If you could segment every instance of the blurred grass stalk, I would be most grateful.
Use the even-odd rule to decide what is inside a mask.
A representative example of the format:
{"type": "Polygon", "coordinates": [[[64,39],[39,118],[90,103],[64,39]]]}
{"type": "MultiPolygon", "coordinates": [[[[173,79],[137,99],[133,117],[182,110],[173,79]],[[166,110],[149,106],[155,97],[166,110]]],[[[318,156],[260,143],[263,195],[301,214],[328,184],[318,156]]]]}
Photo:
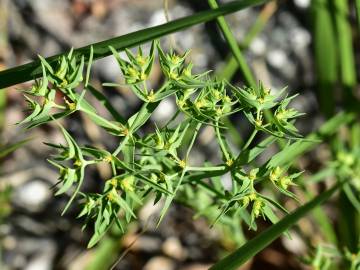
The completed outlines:
{"type": "MultiPolygon", "coordinates": [[[[245,36],[243,41],[239,45],[241,49],[246,50],[254,39],[265,27],[267,23],[277,9],[277,4],[276,0],[271,2],[267,3],[260,13],[253,25],[250,29],[245,36]]],[[[232,79],[238,69],[238,64],[236,58],[232,54],[227,57],[225,66],[221,70],[217,75],[221,79],[225,79],[229,81],[232,79]]]]}
{"type": "MultiPolygon", "coordinates": [[[[256,88],[256,81],[250,68],[247,63],[245,58],[242,53],[235,38],[223,16],[220,16],[216,19],[227,43],[229,46],[242,74],[247,85],[256,88]]],[[[208,2],[211,8],[214,9],[218,8],[218,4],[217,4],[216,0],[208,0],[208,2]]]]}
{"type": "MultiPolygon", "coordinates": [[[[353,91],[356,84],[356,72],[354,58],[353,41],[349,19],[349,8],[347,0],[336,1],[326,0],[312,0],[312,7],[314,39],[314,47],[318,94],[321,111],[328,117],[332,115],[335,111],[335,88],[338,82],[341,87],[344,108],[349,109],[357,109],[356,99],[354,97],[353,91]]],[[[360,1],[356,2],[358,9],[360,6],[360,1]]]]}
{"type": "MultiPolygon", "coordinates": [[[[360,237],[360,215],[359,208],[358,191],[355,185],[350,184],[346,184],[340,194],[338,201],[339,206],[337,212],[338,217],[337,220],[339,244],[338,247],[342,249],[345,247],[351,252],[355,254],[359,251],[360,237]]],[[[356,122],[348,128],[349,135],[348,142],[344,141],[343,135],[339,132],[338,137],[334,141],[332,147],[335,154],[340,145],[347,145],[347,151],[352,152],[358,150],[360,139],[359,135],[360,131],[359,123],[356,122]]],[[[339,180],[343,178],[350,178],[353,182],[355,184],[356,176],[350,177],[346,175],[342,175],[341,171],[337,173],[339,180]]]]}
{"type": "MultiPolygon", "coordinates": [[[[1,63],[4,61],[5,62],[7,52],[8,48],[8,42],[7,27],[8,15],[7,0],[0,0],[0,71],[5,68],[5,63],[1,63]]],[[[1,131],[4,125],[5,118],[6,96],[6,91],[1,91],[3,89],[0,89],[0,132],[1,131]]]]}
{"type": "Polygon", "coordinates": [[[311,3],[311,8],[313,19],[314,50],[317,85],[317,95],[319,100],[320,110],[329,118],[335,111],[335,91],[334,87],[337,80],[337,66],[336,43],[335,31],[333,25],[330,8],[330,0],[313,0],[311,3]]]}
{"type": "Polygon", "coordinates": [[[340,81],[343,88],[343,92],[344,102],[354,108],[354,98],[353,91],[356,84],[356,76],[354,58],[353,41],[352,39],[351,26],[348,19],[349,17],[349,9],[347,0],[343,0],[341,1],[333,1],[333,18],[335,19],[335,23],[337,38],[337,47],[339,63],[340,71],[340,81]]]}
{"type": "Polygon", "coordinates": [[[355,6],[357,15],[358,29],[360,35],[360,0],[355,0],[355,6]]]}

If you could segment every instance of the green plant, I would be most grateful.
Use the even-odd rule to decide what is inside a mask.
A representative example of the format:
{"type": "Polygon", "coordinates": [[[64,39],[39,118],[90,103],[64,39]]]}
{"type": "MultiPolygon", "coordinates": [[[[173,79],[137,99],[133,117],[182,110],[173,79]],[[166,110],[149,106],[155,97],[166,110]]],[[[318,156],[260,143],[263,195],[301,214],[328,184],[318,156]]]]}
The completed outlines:
{"type": "MultiPolygon", "coordinates": [[[[96,124],[102,127],[110,134],[120,138],[119,146],[113,151],[86,146],[80,146],[64,127],[58,124],[68,145],[46,143],[57,150],[58,154],[49,161],[59,169],[59,182],[61,186],[56,195],[68,192],[74,184],[76,186],[63,214],[78,195],[84,197],[84,205],[79,217],[85,216],[87,221],[95,220],[94,235],[88,246],[93,246],[115,222],[122,230],[125,223],[136,217],[134,209],[148,197],[155,196],[155,204],[164,196],[165,202],[159,221],[161,221],[172,201],[183,188],[190,185],[194,190],[200,181],[212,194],[213,205],[222,209],[212,222],[218,221],[228,212],[238,212],[251,229],[256,229],[255,219],[261,216],[275,223],[279,220],[273,211],[274,207],[287,214],[286,209],[270,197],[261,193],[261,182],[270,181],[274,188],[285,195],[296,198],[289,188],[300,173],[287,173],[288,166],[272,166],[270,161],[262,165],[249,165],[252,161],[277,139],[288,141],[301,139],[292,121],[302,114],[292,108],[288,108],[290,102],[295,96],[287,97],[283,90],[275,95],[261,84],[255,88],[238,88],[224,81],[213,80],[208,77],[208,73],[192,74],[192,63],[186,63],[187,53],[179,55],[172,51],[165,53],[161,48],[159,42],[153,40],[149,54],[145,54],[140,46],[136,55],[126,48],[127,60],[121,58],[114,48],[110,48],[118,63],[126,83],[143,103],[140,110],[128,119],[115,115],[114,119],[108,120],[99,115],[87,100],[86,94],[100,93],[89,82],[91,63],[89,63],[84,79],[84,56],[77,65],[72,51],[66,56],[61,57],[56,68],[52,68],[46,60],[41,57],[43,76],[25,94],[32,110],[31,114],[20,123],[30,128],[80,112],[86,115],[96,124]],[[223,163],[217,164],[206,163],[200,166],[190,164],[189,155],[199,132],[202,126],[211,126],[216,136],[223,163]],[[253,134],[236,155],[229,146],[225,136],[225,127],[222,121],[224,117],[241,111],[253,127],[253,134]],[[102,162],[109,163],[112,169],[112,178],[105,182],[103,193],[95,194],[87,194],[80,191],[87,167],[102,162]],[[154,126],[154,131],[142,136],[137,132],[147,121],[154,110],[161,101],[171,96],[175,97],[178,108],[167,124],[161,127],[154,126]],[[150,88],[148,80],[156,55],[154,51],[158,51],[160,67],[166,79],[157,90],[150,88]],[[232,179],[232,190],[225,190],[222,184],[205,180],[212,176],[220,176],[230,172],[232,179]],[[259,131],[269,136],[259,145],[251,148],[253,140],[259,131]],[[274,111],[274,116],[269,122],[264,119],[264,111],[274,111]],[[60,92],[65,96],[63,102],[59,103],[55,100],[56,92],[60,92]],[[41,98],[38,102],[29,96],[41,98]]],[[[110,114],[116,111],[107,100],[110,114]]]]}
{"type": "MultiPolygon", "coordinates": [[[[356,172],[357,162],[350,161],[358,154],[344,146],[334,156],[332,164],[312,177],[314,184],[324,180],[325,176],[337,175],[335,183],[320,195],[312,194],[307,188],[295,161],[299,157],[319,145],[322,140],[333,138],[339,126],[353,122],[355,115],[348,113],[339,113],[329,120],[320,128],[303,139],[295,127],[295,121],[301,114],[289,106],[294,96],[288,97],[284,90],[277,92],[271,91],[261,83],[257,84],[225,20],[221,16],[263,1],[235,1],[218,8],[216,1],[208,0],[213,9],[162,25],[91,45],[46,59],[40,57],[38,61],[0,73],[0,88],[35,78],[36,82],[25,94],[32,112],[20,123],[29,129],[55,120],[64,136],[67,145],[47,143],[59,153],[48,161],[59,169],[59,188],[56,195],[67,193],[72,195],[63,213],[79,198],[83,208],[79,216],[85,218],[85,224],[94,222],[94,234],[88,245],[94,246],[114,223],[123,231],[128,223],[135,218],[138,207],[148,199],[154,199],[155,204],[163,199],[164,206],[159,219],[160,223],[173,200],[178,201],[194,209],[197,216],[205,216],[210,223],[234,236],[232,247],[243,246],[214,265],[212,269],[235,269],[254,256],[291,227],[301,218],[330,198],[337,191],[341,191],[340,198],[345,198],[354,208],[358,208],[357,183],[352,181],[356,172]],[[224,80],[210,77],[211,73],[192,74],[192,64],[186,60],[188,52],[180,55],[173,51],[164,52],[156,38],[216,17],[248,87],[237,87],[224,80]],[[92,61],[111,54],[115,56],[124,78],[124,82],[142,102],[141,108],[128,119],[119,114],[106,95],[89,83],[92,61]],[[83,114],[111,135],[120,139],[117,148],[109,150],[82,145],[57,121],[79,113],[83,114]],[[212,128],[219,150],[218,165],[207,161],[203,164],[193,164],[189,156],[203,127],[212,128]],[[102,193],[90,194],[82,192],[81,188],[88,167],[99,163],[107,163],[111,168],[113,176],[105,181],[102,193]],[[161,101],[168,98],[176,99],[177,110],[167,123],[159,127],[148,120],[161,101]],[[234,147],[229,138],[239,136],[228,117],[233,114],[243,114],[253,130],[250,136],[236,140],[239,148],[234,147]],[[299,201],[295,192],[302,190],[310,201],[290,214],[282,205],[285,196],[299,201]],[[260,216],[274,224],[250,241],[246,241],[242,229],[247,227],[256,231],[257,221],[260,216]],[[162,85],[156,87],[147,80],[158,54],[161,70],[165,79],[162,85]],[[90,94],[107,109],[113,119],[108,119],[98,113],[88,99],[90,94]],[[279,145],[279,151],[260,164],[258,157],[269,150],[274,145],[279,145]],[[140,46],[136,54],[130,48],[152,40],[150,52],[146,54],[140,46]],[[231,175],[231,187],[226,189],[220,180],[223,175],[231,175]],[[120,58],[118,50],[125,50],[128,59],[120,58]],[[64,101],[57,101],[56,92],[65,96],[64,101]]],[[[315,22],[315,44],[320,98],[324,112],[330,115],[334,113],[334,100],[323,94],[324,90],[331,89],[337,80],[334,27],[339,31],[346,28],[345,39],[339,39],[341,52],[342,83],[351,88],[355,85],[352,67],[351,52],[346,50],[351,42],[346,19],[342,14],[335,14],[335,27],[330,23],[331,15],[324,1],[314,1],[313,8],[317,14],[315,22]],[[328,47],[330,58],[323,49],[323,40],[330,40],[332,46],[328,47]]],[[[321,208],[317,208],[316,220],[324,226],[324,236],[335,243],[338,239],[330,222],[321,208]]],[[[320,250],[310,263],[314,267],[328,267],[320,250]]],[[[351,214],[346,214],[341,226],[352,231],[355,227],[351,214]]],[[[348,232],[344,240],[352,253],[357,254],[348,232]]],[[[343,258],[355,258],[355,268],[358,256],[351,257],[348,252],[343,252],[343,258]]],[[[340,10],[346,11],[347,6],[338,4],[340,10]]],[[[117,85],[108,82],[107,87],[117,85]]]]}

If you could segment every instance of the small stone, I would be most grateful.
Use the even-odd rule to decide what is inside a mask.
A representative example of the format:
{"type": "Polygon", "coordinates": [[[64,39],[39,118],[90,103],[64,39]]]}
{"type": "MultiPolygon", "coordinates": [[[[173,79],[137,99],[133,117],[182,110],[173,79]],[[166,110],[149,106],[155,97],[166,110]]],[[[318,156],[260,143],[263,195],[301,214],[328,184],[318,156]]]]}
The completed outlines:
{"type": "Polygon", "coordinates": [[[227,173],[222,176],[221,177],[221,181],[223,185],[225,190],[230,190],[232,187],[231,175],[229,172],[227,173]]]}
{"type": "Polygon", "coordinates": [[[129,234],[124,237],[123,242],[124,246],[129,247],[130,247],[130,250],[135,251],[142,251],[151,253],[160,251],[161,245],[161,240],[158,238],[152,236],[144,235],[140,236],[139,238],[137,234],[129,234]]]}
{"type": "Polygon", "coordinates": [[[186,257],[186,252],[183,248],[181,243],[178,238],[174,237],[170,237],[166,239],[162,246],[163,253],[178,260],[184,260],[186,257]]]}
{"type": "Polygon", "coordinates": [[[175,264],[172,260],[165,257],[159,256],[158,256],[150,259],[146,264],[143,269],[146,270],[174,270],[175,268],[175,264]]]}
{"type": "Polygon", "coordinates": [[[2,241],[3,248],[7,250],[12,250],[16,248],[16,243],[17,245],[16,239],[15,237],[11,235],[8,235],[4,237],[2,241]]]}
{"type": "Polygon", "coordinates": [[[168,120],[169,117],[175,113],[175,104],[173,101],[173,100],[168,99],[164,99],[159,105],[152,115],[151,117],[153,121],[163,122],[167,120],[168,120]]]}
{"type": "Polygon", "coordinates": [[[309,7],[310,5],[311,0],[294,0],[295,5],[300,8],[305,9],[309,7]]]}
{"type": "Polygon", "coordinates": [[[31,260],[24,269],[25,270],[47,270],[52,268],[52,263],[51,258],[49,261],[48,254],[39,254],[31,259],[31,260]]]}
{"type": "Polygon", "coordinates": [[[287,62],[287,57],[284,51],[277,49],[273,49],[275,50],[270,51],[267,56],[267,60],[270,65],[276,68],[282,68],[287,62]]]}
{"type": "Polygon", "coordinates": [[[16,205],[23,207],[31,211],[35,212],[43,210],[47,202],[51,196],[51,192],[48,185],[44,181],[38,180],[34,180],[29,182],[28,182],[21,186],[17,188],[14,194],[13,200],[16,205]]]}
{"type": "Polygon", "coordinates": [[[157,218],[159,215],[162,209],[163,205],[162,201],[161,201],[154,205],[154,204],[153,200],[148,200],[146,203],[139,211],[138,217],[141,222],[145,224],[147,224],[148,227],[153,228],[151,227],[156,227],[157,222],[157,218]]]}
{"type": "Polygon", "coordinates": [[[306,246],[304,242],[300,236],[296,233],[295,232],[291,232],[291,239],[287,237],[282,237],[282,242],[283,244],[287,249],[295,254],[304,254],[306,250],[306,246]]]}
{"type": "Polygon", "coordinates": [[[294,48],[298,50],[301,49],[305,48],[310,45],[311,40],[311,36],[309,32],[303,28],[299,27],[296,27],[290,31],[291,40],[290,40],[294,48]]]}
{"type": "Polygon", "coordinates": [[[153,13],[154,14],[150,17],[149,24],[148,22],[149,27],[155,26],[166,23],[166,19],[163,10],[158,10],[153,13]]]}
{"type": "Polygon", "coordinates": [[[259,56],[264,55],[266,51],[266,47],[267,47],[266,43],[264,39],[259,37],[257,37],[251,42],[250,46],[250,50],[254,55],[259,56]]]}
{"type": "Polygon", "coordinates": [[[205,270],[209,269],[212,265],[213,264],[202,264],[194,263],[196,264],[191,264],[186,266],[182,268],[179,269],[181,270],[205,270]]]}

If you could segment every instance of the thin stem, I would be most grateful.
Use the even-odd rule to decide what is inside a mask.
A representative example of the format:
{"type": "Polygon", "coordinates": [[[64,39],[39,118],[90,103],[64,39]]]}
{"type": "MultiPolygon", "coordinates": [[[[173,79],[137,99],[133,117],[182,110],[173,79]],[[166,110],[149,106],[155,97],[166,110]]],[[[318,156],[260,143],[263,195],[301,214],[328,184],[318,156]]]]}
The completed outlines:
{"type": "Polygon", "coordinates": [[[255,137],[258,131],[257,129],[254,129],[252,133],[244,146],[242,150],[246,150],[250,145],[255,137]]]}
{"type": "MultiPolygon", "coordinates": [[[[252,87],[256,88],[256,82],[254,77],[241,51],[234,36],[229,27],[223,16],[217,17],[217,21],[222,32],[233,54],[237,61],[241,71],[247,84],[251,86],[252,87]]],[[[218,4],[217,4],[216,0],[208,0],[208,2],[211,8],[214,9],[218,8],[218,4]]]]}
{"type": "Polygon", "coordinates": [[[111,165],[113,176],[116,176],[116,167],[114,162],[112,160],[111,165]]]}
{"type": "Polygon", "coordinates": [[[79,110],[87,114],[92,121],[97,124],[104,128],[111,128],[111,129],[120,131],[120,127],[111,122],[104,118],[100,116],[100,115],[81,106],[79,106],[79,110]]]}
{"type": "Polygon", "coordinates": [[[144,91],[146,94],[147,96],[149,94],[146,82],[145,80],[142,82],[144,91]]]}
{"type": "Polygon", "coordinates": [[[52,107],[64,110],[68,109],[65,107],[67,106],[60,105],[54,102],[53,103],[52,107]]]}
{"type": "Polygon", "coordinates": [[[243,48],[247,48],[251,43],[254,38],[262,31],[267,24],[268,21],[277,9],[277,3],[276,1],[272,1],[268,3],[267,3],[262,10],[259,15],[257,19],[253,25],[244,38],[244,39],[240,46],[243,48]]]}
{"type": "Polygon", "coordinates": [[[125,136],[121,143],[119,145],[116,149],[112,154],[113,156],[117,156],[128,141],[130,136],[131,135],[126,135],[128,136],[125,136]]]}
{"type": "Polygon", "coordinates": [[[360,0],[355,0],[355,4],[357,16],[358,28],[359,33],[360,31],[360,0]]]}
{"type": "Polygon", "coordinates": [[[226,161],[230,160],[230,155],[227,150],[225,146],[225,144],[220,133],[219,127],[218,125],[218,121],[215,126],[215,130],[218,142],[220,146],[222,152],[226,160],[226,161]]]}
{"type": "Polygon", "coordinates": [[[174,114],[165,125],[166,128],[171,122],[172,122],[176,119],[180,112],[180,111],[178,108],[177,110],[174,114]]]}
{"type": "Polygon", "coordinates": [[[204,171],[202,172],[209,171],[222,171],[226,169],[227,167],[225,165],[221,165],[221,166],[202,167],[187,167],[187,171],[204,171]]]}
{"type": "Polygon", "coordinates": [[[202,124],[203,123],[197,123],[193,136],[187,151],[185,160],[187,160],[189,155],[194,143],[198,133],[202,124]]]}
{"type": "MultiPolygon", "coordinates": [[[[239,46],[244,50],[248,48],[248,47],[256,36],[262,31],[267,24],[266,24],[271,17],[277,9],[277,5],[276,1],[272,1],[265,5],[264,9],[260,13],[255,22],[248,32],[239,46]]],[[[233,54],[231,54],[226,62],[226,66],[217,72],[217,77],[225,79],[230,82],[232,78],[238,68],[238,64],[233,54]]]]}

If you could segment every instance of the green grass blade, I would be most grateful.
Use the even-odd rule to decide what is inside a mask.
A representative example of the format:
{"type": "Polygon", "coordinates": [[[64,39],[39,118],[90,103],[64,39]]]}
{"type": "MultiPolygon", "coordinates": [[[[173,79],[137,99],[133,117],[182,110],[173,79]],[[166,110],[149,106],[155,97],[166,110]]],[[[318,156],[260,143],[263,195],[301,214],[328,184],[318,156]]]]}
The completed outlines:
{"type": "Polygon", "coordinates": [[[88,62],[87,70],[86,71],[85,84],[85,88],[88,85],[90,77],[91,67],[93,59],[93,48],[94,47],[90,46],[90,54],[88,62]]]}
{"type": "Polygon", "coordinates": [[[357,17],[358,26],[358,30],[360,33],[360,0],[355,0],[355,5],[357,17]]]}
{"type": "Polygon", "coordinates": [[[5,120],[5,111],[7,103],[7,92],[5,91],[1,91],[1,88],[0,91],[0,130],[2,130],[4,126],[5,120]]]}
{"type": "Polygon", "coordinates": [[[7,145],[0,147],[0,158],[6,157],[8,155],[24,145],[32,139],[25,139],[10,145],[7,145]]]}
{"type": "MultiPolygon", "coordinates": [[[[336,245],[338,241],[336,232],[331,219],[322,207],[318,207],[313,211],[312,215],[313,219],[320,225],[318,226],[322,228],[321,233],[327,241],[336,245]]],[[[305,195],[306,199],[310,200],[315,195],[309,188],[308,184],[316,184],[321,181],[325,181],[327,177],[335,175],[335,169],[331,167],[327,167],[309,177],[303,178],[305,177],[300,177],[300,182],[302,186],[302,189],[305,195]]]]}
{"type": "Polygon", "coordinates": [[[323,235],[328,242],[334,244],[335,246],[338,242],[337,235],[332,221],[327,212],[321,207],[317,207],[319,208],[315,208],[312,215],[315,222],[317,222],[319,228],[321,228],[321,231],[323,235]]]}
{"type": "Polygon", "coordinates": [[[313,0],[312,3],[313,18],[314,38],[314,44],[315,64],[316,70],[318,98],[322,112],[327,116],[331,116],[334,111],[334,86],[337,80],[337,63],[336,44],[335,29],[334,31],[329,5],[331,1],[327,0],[313,0]]]}
{"type": "MultiPolygon", "coordinates": [[[[251,70],[248,65],[247,66],[246,60],[239,48],[237,41],[235,38],[228,25],[224,18],[224,17],[221,16],[217,18],[217,21],[222,32],[238,64],[246,82],[246,84],[252,87],[256,87],[256,82],[251,70]]],[[[208,0],[208,2],[211,8],[214,9],[218,8],[218,4],[217,4],[216,0],[208,0]]]]}
{"type": "Polygon", "coordinates": [[[320,205],[331,197],[342,185],[342,182],[334,186],[330,189],[322,193],[306,204],[300,207],[296,210],[290,214],[286,216],[281,220],[277,223],[273,225],[238,249],[237,250],[218,262],[209,269],[211,270],[228,270],[237,269],[243,264],[274,241],[282,234],[292,226],[297,223],[298,220],[303,217],[316,207],[320,205]]]}
{"type": "Polygon", "coordinates": [[[355,56],[354,56],[351,28],[348,18],[349,14],[348,0],[342,1],[334,1],[334,14],[336,26],[339,56],[339,62],[341,69],[341,80],[344,86],[349,87],[353,87],[356,83],[355,63],[354,62],[355,56]]]}
{"type": "Polygon", "coordinates": [[[359,224],[359,218],[360,220],[359,214],[356,209],[353,205],[343,190],[339,196],[338,203],[337,201],[338,208],[337,229],[338,233],[339,245],[341,247],[346,247],[349,251],[353,253],[358,252],[358,242],[360,237],[359,224]]]}
{"type": "MultiPolygon", "coordinates": [[[[273,1],[266,4],[263,9],[260,13],[253,25],[244,38],[244,40],[240,42],[240,48],[244,50],[248,48],[255,37],[264,29],[272,15],[274,14],[277,9],[277,1],[273,1]]],[[[232,81],[231,80],[238,68],[237,62],[234,56],[230,55],[227,60],[225,65],[223,69],[219,70],[217,75],[219,79],[224,79],[228,81],[232,81]]]]}
{"type": "MultiPolygon", "coordinates": [[[[80,55],[84,55],[86,62],[90,54],[91,45],[93,47],[93,60],[96,60],[112,54],[108,47],[111,46],[117,50],[122,50],[126,48],[133,47],[168,34],[176,32],[194,25],[206,22],[227,14],[233,13],[242,9],[266,2],[266,0],[237,0],[223,5],[216,9],[203,11],[190,16],[179,19],[157,26],[133,32],[128,34],[103,41],[79,48],[74,50],[74,55],[80,60],[80,55]]],[[[40,62],[39,60],[0,72],[0,89],[6,87],[31,80],[40,77],[42,74],[40,62]]],[[[46,58],[46,60],[50,65],[54,65],[61,54],[46,58]]]]}

